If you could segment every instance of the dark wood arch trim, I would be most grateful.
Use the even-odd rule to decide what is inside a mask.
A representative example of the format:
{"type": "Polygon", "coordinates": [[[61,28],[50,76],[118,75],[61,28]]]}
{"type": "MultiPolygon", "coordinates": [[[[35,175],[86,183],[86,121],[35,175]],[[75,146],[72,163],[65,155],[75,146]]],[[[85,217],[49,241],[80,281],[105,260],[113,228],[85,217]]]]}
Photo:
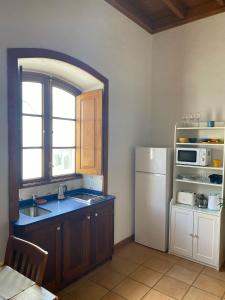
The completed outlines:
{"type": "Polygon", "coordinates": [[[103,159],[102,163],[103,167],[104,182],[103,191],[107,194],[108,178],[108,96],[109,90],[108,83],[108,79],[90,66],[79,60],[69,55],[49,49],[31,48],[7,48],[7,67],[8,89],[8,131],[9,175],[9,220],[12,222],[17,220],[19,215],[19,205],[18,201],[19,197],[19,188],[20,184],[19,175],[19,159],[20,135],[21,129],[20,120],[21,108],[20,101],[18,101],[19,89],[19,78],[20,74],[18,70],[18,59],[23,58],[48,58],[66,62],[82,69],[101,81],[104,85],[103,100],[103,159]]]}

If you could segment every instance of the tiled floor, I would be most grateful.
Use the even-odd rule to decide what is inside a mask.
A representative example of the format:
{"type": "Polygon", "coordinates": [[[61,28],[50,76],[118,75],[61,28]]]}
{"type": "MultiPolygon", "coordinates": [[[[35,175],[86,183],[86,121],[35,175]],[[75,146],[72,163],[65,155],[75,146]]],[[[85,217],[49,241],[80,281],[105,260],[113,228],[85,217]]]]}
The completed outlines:
{"type": "Polygon", "coordinates": [[[131,243],[116,251],[112,260],[108,262],[83,278],[67,287],[58,294],[61,300],[125,300],[170,300],[174,299],[195,300],[210,300],[225,299],[225,270],[220,272],[186,260],[145,247],[135,243],[131,243]]]}

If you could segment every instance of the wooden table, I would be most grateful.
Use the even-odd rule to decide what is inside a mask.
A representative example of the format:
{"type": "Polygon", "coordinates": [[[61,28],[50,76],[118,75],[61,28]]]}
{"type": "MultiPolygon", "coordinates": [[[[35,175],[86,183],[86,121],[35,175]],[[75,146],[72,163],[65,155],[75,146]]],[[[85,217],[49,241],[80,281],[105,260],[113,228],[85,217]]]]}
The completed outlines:
{"type": "Polygon", "coordinates": [[[42,287],[41,287],[36,284],[31,280],[10,267],[5,265],[5,266],[0,267],[0,300],[9,300],[7,299],[16,300],[56,300],[59,298],[54,295],[42,287]]]}

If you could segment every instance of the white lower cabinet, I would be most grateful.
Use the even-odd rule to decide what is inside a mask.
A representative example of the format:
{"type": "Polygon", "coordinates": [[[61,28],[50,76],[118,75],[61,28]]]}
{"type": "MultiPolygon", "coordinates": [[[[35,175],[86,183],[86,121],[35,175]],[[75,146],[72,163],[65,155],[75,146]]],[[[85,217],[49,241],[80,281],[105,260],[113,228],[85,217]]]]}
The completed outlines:
{"type": "Polygon", "coordinates": [[[176,254],[210,265],[214,266],[219,269],[219,235],[220,237],[219,228],[219,217],[217,216],[207,214],[198,212],[191,210],[174,207],[173,206],[171,211],[170,228],[170,251],[176,254]]]}
{"type": "Polygon", "coordinates": [[[193,215],[192,211],[174,208],[173,210],[172,208],[171,222],[170,249],[174,252],[183,256],[185,256],[192,257],[193,253],[193,240],[192,236],[193,228],[193,215]]]}
{"type": "Polygon", "coordinates": [[[194,226],[193,249],[193,255],[194,259],[207,264],[214,265],[218,265],[219,255],[219,217],[206,214],[194,212],[194,226]]]}

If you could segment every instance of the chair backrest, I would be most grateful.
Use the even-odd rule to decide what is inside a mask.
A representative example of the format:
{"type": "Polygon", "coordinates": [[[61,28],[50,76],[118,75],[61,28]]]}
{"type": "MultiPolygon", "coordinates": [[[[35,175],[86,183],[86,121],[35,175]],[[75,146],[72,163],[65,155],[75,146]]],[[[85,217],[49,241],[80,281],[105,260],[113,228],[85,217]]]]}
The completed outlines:
{"type": "Polygon", "coordinates": [[[43,249],[34,244],[11,235],[8,240],[5,256],[4,264],[9,266],[34,281],[39,285],[43,284],[42,283],[47,262],[48,252],[43,250],[43,249]]]}

